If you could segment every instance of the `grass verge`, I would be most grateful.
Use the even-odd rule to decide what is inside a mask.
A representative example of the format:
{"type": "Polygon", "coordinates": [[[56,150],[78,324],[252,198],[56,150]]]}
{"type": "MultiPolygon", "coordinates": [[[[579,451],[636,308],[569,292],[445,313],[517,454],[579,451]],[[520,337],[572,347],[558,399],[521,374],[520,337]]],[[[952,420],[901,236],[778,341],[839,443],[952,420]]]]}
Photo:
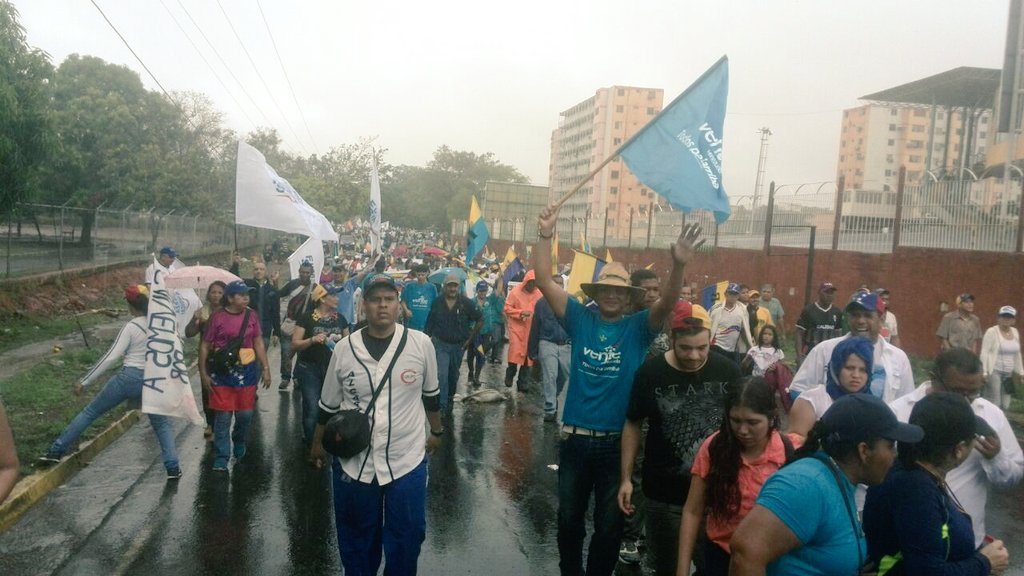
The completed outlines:
{"type": "MultiPolygon", "coordinates": [[[[95,325],[111,321],[110,317],[103,314],[89,313],[78,315],[74,313],[59,313],[58,315],[28,314],[7,314],[0,316],[0,353],[29,344],[44,341],[79,332],[79,322],[84,330],[95,325]]],[[[89,304],[94,309],[108,308],[123,311],[122,317],[127,318],[127,307],[121,294],[111,290],[101,301],[89,304]]]]}
{"type": "MultiPolygon", "coordinates": [[[[0,386],[0,395],[5,405],[12,429],[23,475],[32,474],[34,461],[42,455],[64,428],[88,403],[102,388],[106,381],[102,379],[87,387],[80,398],[72,395],[72,386],[102,354],[110,344],[108,340],[90,350],[73,351],[43,359],[33,367],[3,382],[0,386]]],[[[81,436],[80,441],[88,440],[103,430],[127,411],[123,403],[99,419],[81,436]]]]}

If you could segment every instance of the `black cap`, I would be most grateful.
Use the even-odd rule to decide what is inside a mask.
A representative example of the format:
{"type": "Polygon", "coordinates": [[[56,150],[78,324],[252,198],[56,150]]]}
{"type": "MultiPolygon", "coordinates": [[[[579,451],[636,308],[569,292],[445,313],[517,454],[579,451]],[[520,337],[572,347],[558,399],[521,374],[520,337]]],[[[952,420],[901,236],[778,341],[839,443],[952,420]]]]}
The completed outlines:
{"type": "Polygon", "coordinates": [[[343,410],[330,418],[324,428],[322,443],[324,450],[331,454],[340,458],[350,458],[359,454],[368,447],[370,438],[370,429],[368,419],[363,412],[356,410],[343,410]]]}
{"type": "Polygon", "coordinates": [[[908,443],[917,443],[923,438],[924,432],[920,427],[899,422],[892,410],[880,399],[870,394],[847,394],[836,400],[820,419],[829,432],[828,437],[837,442],[860,442],[878,438],[908,443]]]}

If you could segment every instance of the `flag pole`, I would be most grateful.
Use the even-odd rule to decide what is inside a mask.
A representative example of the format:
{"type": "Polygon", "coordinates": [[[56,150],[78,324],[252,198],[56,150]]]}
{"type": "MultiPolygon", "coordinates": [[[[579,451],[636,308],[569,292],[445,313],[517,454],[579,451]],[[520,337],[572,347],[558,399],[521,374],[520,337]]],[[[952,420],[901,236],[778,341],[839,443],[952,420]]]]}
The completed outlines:
{"type": "Polygon", "coordinates": [[[667,110],[671,109],[675,104],[685,97],[708,76],[729,58],[724,54],[717,62],[708,69],[682,93],[631,137],[621,145],[596,168],[592,171],[570,191],[566,193],[556,201],[555,206],[560,208],[568,199],[574,195],[589,181],[609,163],[631,144],[651,126],[655,124],[667,110]]]}

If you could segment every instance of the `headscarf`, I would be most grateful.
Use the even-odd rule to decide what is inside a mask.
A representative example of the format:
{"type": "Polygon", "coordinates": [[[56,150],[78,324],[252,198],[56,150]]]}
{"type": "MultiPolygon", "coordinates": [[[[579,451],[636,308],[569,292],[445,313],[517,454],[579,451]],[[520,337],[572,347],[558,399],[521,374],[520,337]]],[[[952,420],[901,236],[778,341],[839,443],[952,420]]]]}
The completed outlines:
{"type": "Polygon", "coordinates": [[[834,348],[826,372],[826,389],[830,397],[834,400],[850,393],[839,385],[839,373],[850,355],[854,354],[864,361],[867,374],[867,381],[859,393],[870,393],[870,380],[873,369],[873,358],[874,346],[870,340],[861,336],[844,339],[834,348]]]}

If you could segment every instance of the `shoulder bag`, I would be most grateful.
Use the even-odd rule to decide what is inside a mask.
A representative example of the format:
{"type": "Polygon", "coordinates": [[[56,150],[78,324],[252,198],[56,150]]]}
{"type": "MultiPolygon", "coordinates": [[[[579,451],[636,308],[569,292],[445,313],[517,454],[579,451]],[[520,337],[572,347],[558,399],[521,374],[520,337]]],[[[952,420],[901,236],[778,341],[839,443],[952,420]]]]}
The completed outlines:
{"type": "Polygon", "coordinates": [[[240,353],[250,316],[251,309],[246,308],[243,318],[241,329],[238,336],[230,341],[224,346],[216,350],[207,360],[207,369],[211,373],[223,376],[228,374],[230,370],[240,364],[240,353]]]}

